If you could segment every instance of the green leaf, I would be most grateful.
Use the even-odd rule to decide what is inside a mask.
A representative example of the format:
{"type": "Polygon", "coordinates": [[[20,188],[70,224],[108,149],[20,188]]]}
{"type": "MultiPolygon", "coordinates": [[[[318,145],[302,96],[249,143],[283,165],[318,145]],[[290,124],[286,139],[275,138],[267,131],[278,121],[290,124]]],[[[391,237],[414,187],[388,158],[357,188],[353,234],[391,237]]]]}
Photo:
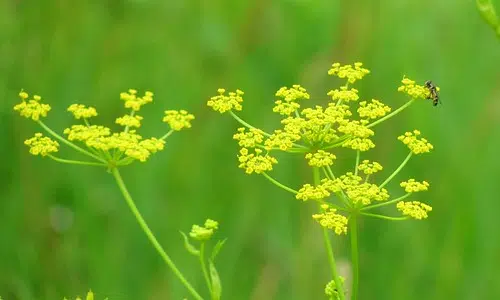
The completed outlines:
{"type": "Polygon", "coordinates": [[[186,234],[184,232],[180,231],[180,232],[183,237],[184,241],[184,245],[187,251],[193,255],[195,256],[199,256],[200,255],[200,251],[194,246],[190,243],[188,238],[186,234]]]}
{"type": "Polygon", "coordinates": [[[218,254],[225,243],[227,239],[227,238],[223,240],[219,240],[215,246],[213,247],[211,257],[211,261],[215,261],[215,259],[218,254]]]}
{"type": "Polygon", "coordinates": [[[214,264],[212,260],[209,260],[210,275],[211,279],[212,287],[212,299],[215,300],[219,300],[221,296],[222,288],[220,278],[214,264]]]}

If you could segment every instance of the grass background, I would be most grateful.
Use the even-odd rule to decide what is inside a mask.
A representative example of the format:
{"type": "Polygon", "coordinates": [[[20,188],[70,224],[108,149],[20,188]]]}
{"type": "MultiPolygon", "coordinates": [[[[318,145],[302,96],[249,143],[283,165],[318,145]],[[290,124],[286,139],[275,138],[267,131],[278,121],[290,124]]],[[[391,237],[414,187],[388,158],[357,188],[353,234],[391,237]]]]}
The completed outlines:
{"type": "MultiPolygon", "coordinates": [[[[326,103],[326,92],[340,83],[325,74],[331,63],[362,61],[373,72],[357,86],[363,98],[374,97],[396,108],[405,100],[396,90],[403,75],[422,82],[431,78],[441,89],[442,106],[434,107],[428,102],[417,103],[391,121],[377,127],[376,148],[366,156],[385,165],[385,176],[399,164],[407,152],[394,138],[407,129],[419,128],[435,147],[434,153],[415,158],[388,188],[396,191],[398,181],[410,177],[429,180],[432,190],[419,196],[435,208],[426,222],[391,223],[377,220],[364,220],[361,224],[360,256],[361,270],[360,299],[499,299],[500,291],[498,272],[500,265],[500,189],[498,184],[500,177],[500,45],[493,32],[480,18],[473,1],[286,1],[149,1],[145,0],[69,1],[28,1],[0,0],[0,230],[0,294],[6,300],[52,300],[83,293],[91,287],[101,299],[106,295],[112,300],[139,299],[181,299],[188,294],[158,257],[135,222],[110,175],[98,169],[64,165],[29,155],[22,141],[41,129],[12,112],[20,88],[42,95],[53,108],[45,122],[60,132],[73,121],[65,109],[74,102],[95,106],[100,114],[97,121],[110,126],[115,117],[125,113],[117,96],[129,88],[155,91],[155,102],[143,109],[145,136],[162,134],[167,128],[159,121],[164,109],[186,109],[197,115],[192,129],[171,136],[165,150],[145,164],[137,163],[123,170],[123,176],[144,215],[170,255],[200,289],[204,286],[196,261],[184,251],[178,229],[185,230],[209,217],[221,221],[220,237],[229,237],[218,263],[224,286],[224,299],[322,299],[328,271],[319,228],[309,218],[314,207],[297,201],[259,176],[248,176],[236,167],[236,146],[231,137],[238,125],[227,115],[220,116],[206,108],[206,101],[220,87],[245,90],[243,117],[252,124],[269,130],[278,124],[277,116],[271,113],[276,89],[298,83],[306,87],[317,104],[326,103]]],[[[284,158],[272,174],[294,188],[312,179],[303,161],[284,158]]],[[[341,265],[348,266],[348,239],[335,237],[335,250],[341,265]]],[[[353,153],[343,152],[339,168],[352,166],[353,153]]],[[[62,150],[61,155],[72,156],[70,151],[62,150]]]]}

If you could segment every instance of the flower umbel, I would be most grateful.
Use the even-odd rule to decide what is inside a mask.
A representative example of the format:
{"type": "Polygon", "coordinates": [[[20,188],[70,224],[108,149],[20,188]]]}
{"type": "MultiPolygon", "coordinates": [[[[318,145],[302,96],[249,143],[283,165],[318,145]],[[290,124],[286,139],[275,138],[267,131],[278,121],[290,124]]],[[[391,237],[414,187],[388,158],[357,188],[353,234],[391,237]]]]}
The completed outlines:
{"type": "Polygon", "coordinates": [[[235,92],[229,92],[228,96],[225,95],[226,90],[221,88],[216,91],[220,94],[212,97],[208,100],[207,105],[212,108],[212,109],[221,113],[234,109],[234,110],[238,111],[242,110],[242,104],[243,100],[242,95],[243,97],[244,92],[240,90],[236,90],[235,92]]]}
{"type": "Polygon", "coordinates": [[[58,152],[59,148],[59,143],[50,139],[49,137],[44,137],[42,133],[36,133],[33,137],[25,141],[24,144],[30,147],[29,152],[33,155],[38,155],[45,156],[51,153],[58,152]]]}
{"type": "Polygon", "coordinates": [[[20,99],[21,98],[22,102],[14,106],[14,110],[19,112],[21,116],[33,119],[31,120],[38,121],[42,117],[46,117],[48,113],[51,109],[50,105],[41,103],[41,97],[35,94],[32,99],[25,101],[30,97],[27,93],[22,90],[19,94],[20,99]]]}
{"type": "Polygon", "coordinates": [[[195,119],[194,115],[188,113],[187,111],[183,110],[178,111],[174,110],[169,110],[165,111],[165,117],[163,118],[163,122],[168,123],[172,130],[179,131],[185,128],[191,128],[191,121],[195,119]]]}
{"type": "Polygon", "coordinates": [[[263,149],[254,149],[254,153],[249,153],[249,150],[246,148],[242,148],[238,157],[239,163],[240,161],[239,167],[246,170],[244,171],[248,174],[255,173],[259,174],[268,171],[272,171],[272,166],[278,162],[275,158],[267,154],[263,154],[263,149]]]}
{"type": "Polygon", "coordinates": [[[419,139],[418,136],[421,135],[421,132],[417,130],[412,131],[414,132],[406,132],[405,134],[398,137],[398,140],[402,141],[414,154],[419,154],[429,152],[433,149],[433,145],[431,144],[424,138],[419,139]]]}
{"type": "Polygon", "coordinates": [[[423,191],[427,191],[429,186],[429,183],[425,181],[419,182],[418,182],[413,179],[409,179],[408,181],[402,182],[401,182],[400,186],[404,188],[407,193],[411,193],[423,191]]]}
{"type": "Polygon", "coordinates": [[[69,106],[67,110],[73,114],[75,118],[75,119],[79,119],[84,118],[84,119],[89,118],[96,116],[97,116],[97,112],[95,108],[93,107],[87,107],[81,104],[73,104],[69,106]]]}
{"type": "Polygon", "coordinates": [[[411,201],[407,202],[401,201],[397,203],[397,209],[401,211],[404,215],[412,217],[412,218],[420,220],[428,217],[428,212],[432,211],[432,207],[426,204],[422,203],[418,201],[411,201]]]}
{"type": "Polygon", "coordinates": [[[312,217],[323,227],[333,230],[337,235],[347,234],[347,226],[348,220],[345,216],[338,214],[336,209],[330,208],[328,204],[322,204],[321,207],[323,210],[323,212],[318,214],[314,214],[312,217]]]}

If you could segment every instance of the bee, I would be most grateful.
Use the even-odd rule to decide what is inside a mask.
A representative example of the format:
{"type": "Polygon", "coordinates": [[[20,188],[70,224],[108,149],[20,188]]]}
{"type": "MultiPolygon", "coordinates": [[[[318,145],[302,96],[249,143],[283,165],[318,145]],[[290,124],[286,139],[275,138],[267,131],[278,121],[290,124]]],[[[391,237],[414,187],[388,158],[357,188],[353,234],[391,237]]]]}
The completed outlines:
{"type": "Polygon", "coordinates": [[[437,106],[441,102],[439,98],[438,89],[430,80],[425,81],[425,85],[428,89],[430,93],[427,99],[431,99],[433,103],[433,106],[437,106]]]}

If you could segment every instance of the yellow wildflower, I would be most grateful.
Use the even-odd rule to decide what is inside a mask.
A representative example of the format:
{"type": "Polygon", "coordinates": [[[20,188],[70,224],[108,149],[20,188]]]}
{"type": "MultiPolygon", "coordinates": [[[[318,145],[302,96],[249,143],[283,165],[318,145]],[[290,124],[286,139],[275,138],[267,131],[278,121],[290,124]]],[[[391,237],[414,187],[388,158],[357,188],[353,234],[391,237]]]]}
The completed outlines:
{"type": "Polygon", "coordinates": [[[266,150],[270,150],[275,148],[279,148],[280,150],[285,151],[293,147],[293,143],[301,138],[299,134],[291,132],[284,131],[282,130],[275,130],[273,134],[266,139],[264,143],[266,150]]]}
{"type": "Polygon", "coordinates": [[[360,102],[359,105],[360,106],[357,111],[360,117],[363,118],[375,119],[381,117],[382,117],[391,111],[391,107],[387,106],[378,100],[372,99],[370,104],[365,101],[360,102]]]}
{"type": "Polygon", "coordinates": [[[323,150],[318,150],[317,152],[313,153],[307,153],[304,157],[308,160],[308,164],[311,166],[322,167],[327,166],[331,166],[336,158],[334,154],[327,152],[323,150]]]}
{"type": "Polygon", "coordinates": [[[414,132],[406,132],[405,134],[398,137],[398,140],[402,141],[414,154],[419,154],[429,152],[433,149],[433,146],[424,138],[418,139],[418,136],[421,135],[420,131],[416,130],[412,131],[414,132]]]}
{"type": "Polygon", "coordinates": [[[263,155],[261,149],[254,149],[254,153],[250,154],[247,148],[242,148],[238,157],[239,163],[240,161],[239,167],[246,170],[245,171],[248,175],[254,172],[258,174],[268,171],[272,171],[272,166],[278,162],[275,158],[267,154],[263,155]]]}
{"type": "Polygon", "coordinates": [[[331,68],[328,72],[328,75],[332,75],[341,78],[347,78],[349,83],[353,83],[358,80],[362,79],[365,75],[370,73],[369,69],[362,68],[363,63],[359,62],[354,63],[354,67],[350,64],[342,66],[338,63],[334,63],[331,68]]]}
{"type": "Polygon", "coordinates": [[[97,112],[95,108],[93,107],[85,107],[84,105],[80,104],[73,104],[68,107],[67,111],[71,112],[74,116],[76,119],[87,118],[97,116],[97,112]]]}
{"type": "Polygon", "coordinates": [[[93,125],[89,126],[81,125],[74,125],[70,128],[67,128],[62,132],[68,136],[68,140],[73,141],[73,140],[82,141],[86,141],[90,139],[94,139],[98,137],[108,136],[111,132],[109,128],[102,126],[93,125]]]}
{"type": "Polygon", "coordinates": [[[296,199],[303,200],[303,201],[312,200],[320,200],[326,198],[330,196],[330,192],[323,185],[313,186],[309,184],[305,184],[298,192],[296,195],[296,199]]]}
{"type": "Polygon", "coordinates": [[[403,214],[419,220],[424,219],[428,217],[428,212],[432,211],[432,207],[426,204],[422,203],[418,201],[411,201],[407,202],[401,201],[397,203],[397,209],[401,211],[403,214]]]}
{"type": "Polygon", "coordinates": [[[204,226],[194,225],[193,225],[191,230],[189,234],[191,238],[201,241],[205,241],[209,240],[218,228],[218,222],[215,221],[208,218],[205,222],[204,226]]]}
{"type": "Polygon", "coordinates": [[[242,128],[238,128],[238,133],[237,133],[233,135],[233,139],[238,140],[238,144],[242,147],[253,148],[262,143],[264,138],[263,133],[263,131],[259,129],[251,128],[247,133],[245,127],[240,127],[242,128]]]}
{"type": "Polygon", "coordinates": [[[348,135],[352,135],[354,137],[345,141],[342,145],[344,147],[350,148],[354,150],[366,151],[370,149],[375,147],[375,144],[368,138],[374,135],[374,131],[366,127],[368,121],[364,120],[359,121],[355,120],[354,121],[350,121],[338,127],[338,131],[342,132],[348,135]]]}
{"type": "Polygon", "coordinates": [[[325,113],[331,121],[333,123],[344,123],[346,122],[346,118],[351,116],[352,114],[349,105],[341,104],[342,105],[337,105],[333,103],[329,103],[327,108],[325,109],[325,113]]]}
{"type": "Polygon", "coordinates": [[[229,92],[229,96],[224,95],[226,90],[221,88],[216,91],[220,94],[219,95],[211,97],[207,104],[210,107],[212,107],[212,109],[221,113],[234,109],[234,110],[241,111],[242,107],[241,103],[243,102],[242,94],[243,96],[244,92],[240,90],[236,90],[236,92],[229,92]]]}
{"type": "Polygon", "coordinates": [[[330,229],[334,231],[337,235],[346,234],[347,230],[348,219],[344,216],[336,213],[337,210],[333,208],[330,208],[328,204],[322,204],[321,207],[323,210],[323,212],[312,216],[322,227],[330,229]]]}
{"type": "Polygon", "coordinates": [[[409,179],[408,181],[402,182],[401,181],[400,186],[404,188],[407,193],[411,193],[423,191],[427,191],[429,186],[429,183],[425,181],[421,182],[418,182],[413,179],[409,179]]]}
{"type": "Polygon", "coordinates": [[[309,99],[310,97],[305,88],[301,87],[301,86],[296,84],[292,86],[292,88],[283,87],[278,90],[275,95],[278,97],[282,98],[287,102],[293,102],[302,99],[309,99]]]}
{"type": "Polygon", "coordinates": [[[59,152],[58,151],[59,145],[57,141],[53,141],[48,137],[44,137],[42,133],[36,133],[33,137],[25,141],[24,144],[30,147],[30,148],[29,152],[33,155],[40,155],[45,156],[51,153],[59,152]]]}
{"type": "Polygon", "coordinates": [[[120,117],[115,120],[115,123],[119,124],[119,125],[131,127],[135,127],[139,128],[141,125],[140,121],[144,118],[143,117],[138,115],[130,116],[132,115],[125,115],[122,117],[120,117]]]}
{"type": "Polygon", "coordinates": [[[414,81],[404,77],[401,81],[403,85],[399,87],[398,86],[398,91],[408,94],[411,98],[416,99],[420,98],[421,99],[428,99],[430,95],[430,90],[426,87],[421,85],[417,85],[414,81]]]}
{"type": "Polygon", "coordinates": [[[146,91],[143,97],[138,97],[137,95],[137,91],[133,89],[129,89],[128,92],[129,93],[125,92],[120,93],[120,99],[126,102],[124,104],[125,108],[130,108],[134,111],[139,111],[142,106],[153,101],[153,93],[149,91],[146,91]]]}
{"type": "Polygon", "coordinates": [[[380,189],[376,184],[365,183],[367,182],[356,185],[350,186],[346,189],[346,193],[349,199],[354,203],[361,203],[364,205],[369,205],[373,200],[378,201],[386,201],[389,197],[388,191],[384,188],[380,189]]]}
{"type": "Polygon", "coordinates": [[[331,97],[333,101],[338,100],[347,101],[345,102],[353,101],[357,101],[359,98],[358,94],[358,90],[353,88],[348,90],[346,86],[343,86],[339,89],[331,90],[326,94],[331,97]]]}
{"type": "Polygon", "coordinates": [[[363,171],[364,174],[368,175],[373,174],[377,172],[382,170],[384,168],[377,162],[371,162],[368,160],[363,160],[361,164],[358,166],[358,170],[363,171]]]}
{"type": "Polygon", "coordinates": [[[188,114],[188,112],[184,110],[177,111],[175,110],[169,110],[165,111],[165,117],[163,118],[163,122],[168,123],[172,130],[179,131],[185,128],[191,128],[191,124],[190,122],[195,118],[193,114],[188,114]]]}
{"type": "Polygon", "coordinates": [[[48,113],[51,109],[50,105],[41,103],[41,97],[37,95],[33,95],[33,99],[26,101],[29,97],[27,93],[22,90],[19,94],[20,99],[21,98],[22,102],[14,106],[14,111],[19,111],[20,115],[27,118],[31,118],[32,120],[37,121],[42,117],[46,117],[48,113]]]}

